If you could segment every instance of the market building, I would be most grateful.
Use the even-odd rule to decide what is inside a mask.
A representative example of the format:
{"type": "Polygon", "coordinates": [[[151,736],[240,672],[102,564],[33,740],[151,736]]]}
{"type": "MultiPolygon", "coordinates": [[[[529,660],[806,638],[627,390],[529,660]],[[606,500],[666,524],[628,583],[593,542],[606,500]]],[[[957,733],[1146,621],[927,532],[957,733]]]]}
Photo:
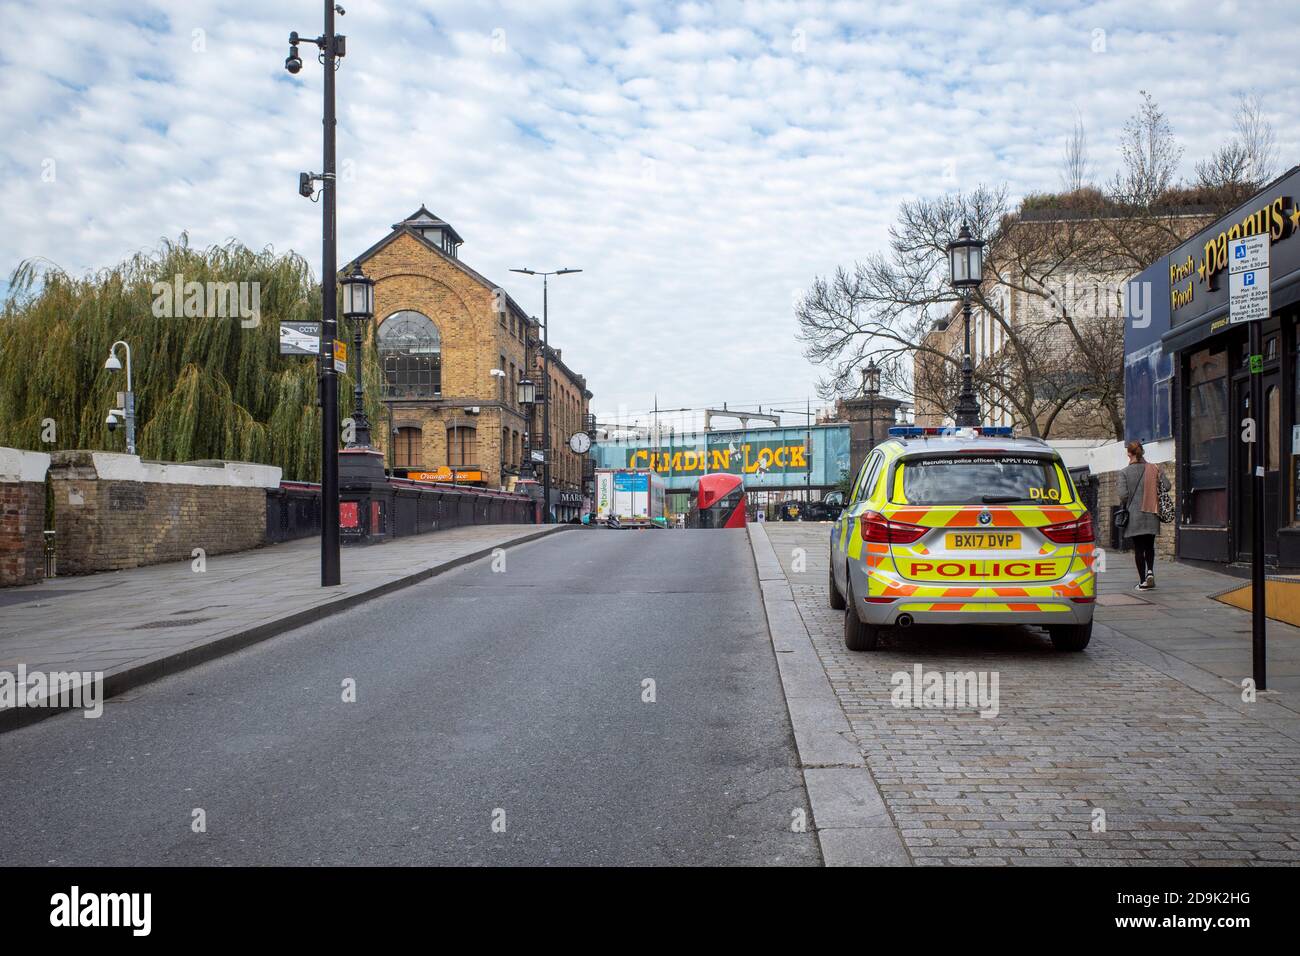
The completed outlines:
{"type": "Polygon", "coordinates": [[[1266,233],[1270,240],[1270,314],[1262,327],[1262,350],[1255,363],[1262,380],[1263,405],[1256,430],[1263,443],[1266,515],[1263,546],[1269,565],[1300,569],[1300,378],[1297,374],[1300,308],[1300,167],[1294,167],[1222,218],[1208,226],[1138,275],[1130,284],[1126,298],[1125,351],[1126,437],[1148,443],[1173,444],[1177,506],[1175,549],[1178,558],[1224,564],[1248,562],[1251,546],[1249,445],[1242,440],[1243,420],[1252,416],[1249,397],[1252,365],[1246,324],[1230,322],[1228,296],[1228,250],[1231,239],[1266,233]]]}
{"type": "Polygon", "coordinates": [[[544,383],[540,325],[500,286],[461,261],[463,238],[453,226],[422,207],[391,227],[390,233],[354,259],[374,282],[376,338],[382,373],[382,398],[389,420],[373,430],[393,474],[436,482],[453,482],[491,488],[514,488],[532,451],[547,451],[552,461],[552,507],[559,521],[577,516],[583,497],[584,458],[569,450],[567,438],[585,422],[592,395],[583,376],[570,369],[555,346],[550,349],[550,383],[544,383]],[[542,409],[539,403],[532,412],[538,427],[530,428],[529,409],[518,402],[517,382],[526,377],[538,384],[538,402],[549,396],[551,403],[551,435],[548,443],[541,434],[542,409]]]}

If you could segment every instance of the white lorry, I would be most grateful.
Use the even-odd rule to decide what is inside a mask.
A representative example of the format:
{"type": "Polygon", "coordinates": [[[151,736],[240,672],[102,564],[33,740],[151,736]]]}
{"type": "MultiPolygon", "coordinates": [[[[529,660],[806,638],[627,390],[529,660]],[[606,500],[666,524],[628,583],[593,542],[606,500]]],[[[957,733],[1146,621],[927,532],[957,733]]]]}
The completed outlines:
{"type": "Polygon", "coordinates": [[[651,469],[596,469],[596,522],[617,528],[642,527],[666,527],[665,509],[665,490],[662,478],[651,469]]]}

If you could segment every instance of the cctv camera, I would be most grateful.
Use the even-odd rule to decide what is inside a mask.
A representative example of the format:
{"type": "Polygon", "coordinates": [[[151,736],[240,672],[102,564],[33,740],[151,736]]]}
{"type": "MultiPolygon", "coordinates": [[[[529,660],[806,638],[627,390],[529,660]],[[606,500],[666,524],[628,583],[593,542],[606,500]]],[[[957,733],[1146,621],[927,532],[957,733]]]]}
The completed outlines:
{"type": "Polygon", "coordinates": [[[302,61],[299,56],[298,46],[291,44],[289,54],[285,61],[285,68],[290,74],[298,74],[302,68],[302,61]]]}
{"type": "Polygon", "coordinates": [[[305,172],[300,172],[299,177],[299,191],[300,195],[306,198],[312,198],[313,193],[312,174],[305,172]]]}
{"type": "Polygon", "coordinates": [[[114,431],[118,425],[118,421],[116,417],[110,413],[107,417],[105,423],[109,431],[114,431]]]}

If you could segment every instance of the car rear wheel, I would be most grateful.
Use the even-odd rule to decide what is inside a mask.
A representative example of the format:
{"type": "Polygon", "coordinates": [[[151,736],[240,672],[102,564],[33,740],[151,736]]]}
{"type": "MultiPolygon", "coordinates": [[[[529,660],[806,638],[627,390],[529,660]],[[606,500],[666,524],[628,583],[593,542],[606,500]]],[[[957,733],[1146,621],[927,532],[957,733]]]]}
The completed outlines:
{"type": "Polygon", "coordinates": [[[1075,652],[1084,650],[1090,642],[1092,631],[1092,621],[1085,624],[1063,625],[1057,625],[1049,628],[1049,635],[1054,647],[1059,651],[1075,652]]]}
{"type": "Polygon", "coordinates": [[[834,610],[843,610],[846,606],[845,599],[839,590],[834,578],[833,565],[828,570],[829,574],[828,583],[828,595],[830,608],[834,610]]]}
{"type": "Polygon", "coordinates": [[[880,631],[878,627],[867,624],[859,618],[853,596],[851,576],[846,573],[846,583],[844,625],[844,644],[849,651],[871,651],[876,648],[880,631]]]}

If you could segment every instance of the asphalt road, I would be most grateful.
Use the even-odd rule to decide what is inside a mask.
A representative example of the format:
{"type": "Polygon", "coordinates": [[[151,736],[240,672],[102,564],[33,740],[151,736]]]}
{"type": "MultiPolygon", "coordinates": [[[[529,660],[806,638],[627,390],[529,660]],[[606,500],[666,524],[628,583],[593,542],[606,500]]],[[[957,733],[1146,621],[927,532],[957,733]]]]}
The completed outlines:
{"type": "Polygon", "coordinates": [[[568,531],[506,552],[504,572],[482,561],[110,701],[99,720],[64,714],[0,737],[0,839],[8,864],[819,864],[815,834],[791,832],[792,810],[808,808],[746,538],[742,531],[568,531]],[[346,679],[355,680],[356,702],[342,701],[346,679]],[[204,812],[207,832],[193,832],[196,808],[204,812]],[[647,680],[654,681],[654,703],[643,701],[647,680]]]}

